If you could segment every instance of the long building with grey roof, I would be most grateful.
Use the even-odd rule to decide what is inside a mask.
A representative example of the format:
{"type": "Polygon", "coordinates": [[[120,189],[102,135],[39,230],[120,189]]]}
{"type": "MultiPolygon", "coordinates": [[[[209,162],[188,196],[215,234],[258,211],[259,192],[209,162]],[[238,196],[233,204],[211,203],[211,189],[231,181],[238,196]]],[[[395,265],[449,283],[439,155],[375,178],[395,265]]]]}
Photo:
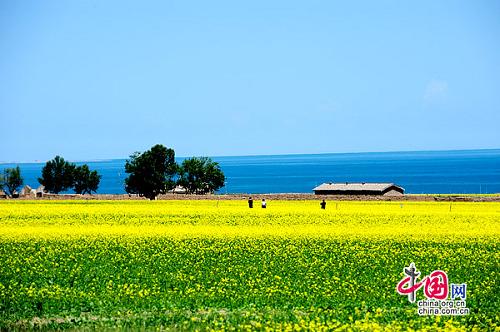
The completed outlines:
{"type": "Polygon", "coordinates": [[[373,195],[396,196],[400,196],[404,194],[404,188],[398,186],[393,183],[352,183],[347,182],[343,183],[324,183],[318,186],[313,189],[314,193],[318,195],[373,195]]]}

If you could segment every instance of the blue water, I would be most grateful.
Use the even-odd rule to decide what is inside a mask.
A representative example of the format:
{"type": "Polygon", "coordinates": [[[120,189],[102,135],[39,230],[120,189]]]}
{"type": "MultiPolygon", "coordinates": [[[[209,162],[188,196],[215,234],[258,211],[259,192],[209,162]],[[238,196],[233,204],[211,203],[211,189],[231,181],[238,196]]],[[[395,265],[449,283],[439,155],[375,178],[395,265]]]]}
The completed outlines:
{"type": "MultiPolygon", "coordinates": [[[[219,163],[227,178],[226,186],[219,191],[223,193],[311,193],[314,187],[324,182],[393,182],[405,188],[405,193],[500,193],[500,149],[488,150],[370,153],[322,154],[256,156],[221,157],[213,157],[219,163]]],[[[102,177],[98,193],[124,193],[124,180],[127,175],[124,171],[125,160],[115,160],[86,162],[92,170],[97,170],[102,177]]],[[[40,175],[44,163],[19,163],[25,183],[35,188],[39,185],[37,179],[40,175]]],[[[15,166],[15,164],[1,164],[0,169],[15,166]]]]}

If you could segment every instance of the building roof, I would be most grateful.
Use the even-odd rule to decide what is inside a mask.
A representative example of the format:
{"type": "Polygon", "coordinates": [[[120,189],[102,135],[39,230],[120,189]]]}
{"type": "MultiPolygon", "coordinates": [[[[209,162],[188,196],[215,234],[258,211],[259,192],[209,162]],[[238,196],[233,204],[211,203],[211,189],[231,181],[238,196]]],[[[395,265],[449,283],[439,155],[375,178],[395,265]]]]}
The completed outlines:
{"type": "Polygon", "coordinates": [[[346,183],[324,183],[314,188],[313,190],[316,191],[326,190],[331,191],[383,191],[393,186],[399,187],[392,183],[350,183],[344,182],[346,183]]]}
{"type": "Polygon", "coordinates": [[[29,185],[25,185],[21,190],[20,193],[21,195],[25,195],[30,194],[32,189],[29,185]]]}
{"type": "Polygon", "coordinates": [[[183,187],[179,185],[177,185],[177,186],[168,192],[173,193],[182,194],[186,193],[186,189],[183,187]]]}

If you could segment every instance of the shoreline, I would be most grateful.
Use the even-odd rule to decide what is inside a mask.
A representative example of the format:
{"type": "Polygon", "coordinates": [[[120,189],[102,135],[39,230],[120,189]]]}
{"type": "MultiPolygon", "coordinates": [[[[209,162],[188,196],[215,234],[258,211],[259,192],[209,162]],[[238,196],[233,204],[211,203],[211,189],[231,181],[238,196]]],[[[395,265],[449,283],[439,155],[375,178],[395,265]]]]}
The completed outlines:
{"type": "MultiPolygon", "coordinates": [[[[408,194],[400,196],[359,195],[320,195],[304,193],[276,193],[272,194],[209,194],[205,195],[183,194],[171,194],[159,195],[157,200],[247,200],[250,196],[255,200],[260,200],[264,198],[267,200],[314,200],[341,201],[439,201],[462,202],[500,202],[500,194],[408,194]]],[[[67,194],[44,194],[43,197],[28,196],[16,198],[7,198],[4,200],[148,200],[147,198],[136,195],[120,194],[99,194],[89,195],[67,194]]]]}

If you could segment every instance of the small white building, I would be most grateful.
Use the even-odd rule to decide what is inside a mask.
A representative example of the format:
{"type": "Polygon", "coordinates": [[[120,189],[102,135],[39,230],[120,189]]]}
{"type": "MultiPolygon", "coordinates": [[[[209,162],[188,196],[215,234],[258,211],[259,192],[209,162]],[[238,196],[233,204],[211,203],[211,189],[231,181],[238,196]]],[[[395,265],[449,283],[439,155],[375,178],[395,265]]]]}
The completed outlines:
{"type": "Polygon", "coordinates": [[[46,193],[45,188],[43,185],[40,185],[36,190],[36,197],[44,197],[42,196],[46,193]]]}
{"type": "Polygon", "coordinates": [[[35,196],[35,192],[29,185],[25,185],[21,190],[19,193],[20,198],[21,197],[24,197],[35,196]]]}
{"type": "Polygon", "coordinates": [[[187,192],[185,188],[179,185],[176,186],[176,187],[169,191],[169,193],[178,194],[186,194],[186,192],[187,192]]]}

